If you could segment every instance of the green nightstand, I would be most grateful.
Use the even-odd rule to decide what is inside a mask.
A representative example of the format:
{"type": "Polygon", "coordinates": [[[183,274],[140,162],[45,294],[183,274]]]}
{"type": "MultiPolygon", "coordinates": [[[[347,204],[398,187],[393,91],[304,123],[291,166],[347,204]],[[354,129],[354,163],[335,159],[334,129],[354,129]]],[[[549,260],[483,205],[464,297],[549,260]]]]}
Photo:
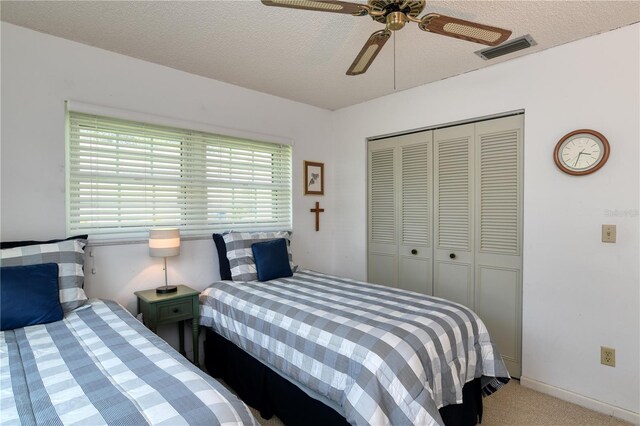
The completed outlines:
{"type": "Polygon", "coordinates": [[[143,314],[143,323],[156,334],[158,324],[159,325],[178,322],[179,326],[180,353],[185,355],[184,342],[184,320],[192,320],[193,348],[193,362],[197,367],[199,363],[199,292],[184,285],[178,285],[176,293],[162,294],[157,294],[155,289],[134,292],[138,300],[138,312],[143,314]]]}

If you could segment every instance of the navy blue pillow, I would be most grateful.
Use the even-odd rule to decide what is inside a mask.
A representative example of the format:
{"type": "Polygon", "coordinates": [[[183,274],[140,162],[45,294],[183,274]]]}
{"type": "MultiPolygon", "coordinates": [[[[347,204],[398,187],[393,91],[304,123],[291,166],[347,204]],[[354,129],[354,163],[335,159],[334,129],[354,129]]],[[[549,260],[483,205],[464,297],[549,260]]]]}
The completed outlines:
{"type": "Polygon", "coordinates": [[[290,266],[287,248],[287,244],[284,238],[277,239],[253,244],[251,246],[256,266],[258,281],[267,281],[273,279],[287,277],[291,277],[293,274],[290,266]]]}
{"type": "Polygon", "coordinates": [[[2,331],[25,327],[31,325],[44,324],[60,320],[64,317],[59,298],[58,275],[58,264],[54,263],[23,266],[0,267],[0,327],[2,331]]]}
{"type": "Polygon", "coordinates": [[[215,233],[212,236],[217,250],[221,280],[225,280],[232,281],[232,276],[229,261],[227,257],[227,253],[226,244],[222,235],[215,233]]]}

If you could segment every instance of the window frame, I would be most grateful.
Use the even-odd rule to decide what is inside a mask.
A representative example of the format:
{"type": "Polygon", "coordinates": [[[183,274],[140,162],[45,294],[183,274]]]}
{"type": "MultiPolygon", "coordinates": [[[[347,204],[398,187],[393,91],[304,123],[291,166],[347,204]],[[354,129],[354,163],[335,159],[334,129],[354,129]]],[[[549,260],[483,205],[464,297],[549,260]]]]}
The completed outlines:
{"type": "MultiPolygon", "coordinates": [[[[205,212],[200,219],[204,219],[202,226],[193,227],[193,219],[182,220],[176,225],[187,239],[209,236],[213,232],[232,231],[291,230],[293,222],[293,142],[286,138],[213,126],[207,124],[180,120],[70,101],[66,101],[65,111],[65,133],[66,137],[65,168],[66,208],[65,223],[68,235],[88,233],[93,240],[104,241],[138,241],[145,240],[149,229],[157,225],[150,222],[129,232],[122,227],[103,227],[101,231],[96,231],[99,227],[90,228],[74,226],[71,216],[75,209],[72,198],[72,160],[71,115],[76,114],[93,115],[116,121],[125,121],[143,126],[154,126],[171,129],[183,133],[192,139],[203,139],[199,142],[193,142],[191,148],[184,148],[180,155],[181,171],[189,160],[186,155],[195,154],[194,145],[206,152],[210,149],[222,150],[221,146],[211,145],[211,139],[220,138],[225,141],[242,140],[247,144],[243,149],[262,145],[266,148],[263,154],[269,150],[277,149],[288,154],[283,163],[273,166],[272,173],[284,174],[287,181],[285,191],[281,196],[286,201],[271,205],[286,206],[285,219],[271,224],[254,221],[249,227],[245,222],[218,224],[210,223],[210,216],[205,213],[210,204],[209,191],[205,189],[199,201],[205,212]],[[207,136],[213,137],[206,142],[207,136]]],[[[184,184],[179,192],[180,196],[191,201],[183,203],[193,205],[193,191],[184,184]]],[[[208,155],[194,162],[201,167],[200,173],[206,173],[208,159],[208,155]]],[[[193,207],[185,207],[181,209],[184,215],[195,212],[193,207]]],[[[207,178],[203,178],[204,188],[211,188],[207,178]]],[[[247,192],[247,184],[237,184],[247,192]]],[[[252,199],[257,203],[257,195],[252,199]]],[[[277,214],[282,214],[282,207],[277,214]]],[[[193,167],[190,172],[197,171],[193,167]]],[[[252,191],[260,191],[254,187],[252,191]]],[[[260,151],[256,148],[254,154],[260,151]]],[[[182,139],[181,144],[187,142],[182,139]]]]}

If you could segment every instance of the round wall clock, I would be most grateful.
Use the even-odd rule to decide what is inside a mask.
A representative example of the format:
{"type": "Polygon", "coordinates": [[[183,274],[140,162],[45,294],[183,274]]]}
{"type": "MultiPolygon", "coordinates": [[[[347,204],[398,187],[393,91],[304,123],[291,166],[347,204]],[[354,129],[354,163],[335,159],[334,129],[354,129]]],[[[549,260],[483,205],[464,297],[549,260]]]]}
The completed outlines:
{"type": "Polygon", "coordinates": [[[581,129],[569,133],[562,138],[556,145],[554,153],[554,160],[556,164],[563,172],[573,175],[586,175],[595,172],[605,164],[608,159],[610,151],[610,147],[606,138],[600,133],[596,131],[587,129],[581,129]]]}

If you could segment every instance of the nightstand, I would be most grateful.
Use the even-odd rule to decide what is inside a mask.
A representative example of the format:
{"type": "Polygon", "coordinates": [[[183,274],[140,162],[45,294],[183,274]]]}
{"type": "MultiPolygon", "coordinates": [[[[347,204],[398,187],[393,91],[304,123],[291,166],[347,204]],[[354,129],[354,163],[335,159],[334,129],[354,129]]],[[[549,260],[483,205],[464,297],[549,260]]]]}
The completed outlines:
{"type": "Polygon", "coordinates": [[[185,355],[184,342],[184,320],[192,320],[193,350],[193,362],[197,367],[199,363],[199,292],[184,285],[178,285],[176,293],[162,294],[157,294],[155,289],[134,292],[138,300],[138,312],[143,314],[143,323],[156,334],[158,325],[173,323],[177,322],[179,326],[180,353],[185,355]]]}

